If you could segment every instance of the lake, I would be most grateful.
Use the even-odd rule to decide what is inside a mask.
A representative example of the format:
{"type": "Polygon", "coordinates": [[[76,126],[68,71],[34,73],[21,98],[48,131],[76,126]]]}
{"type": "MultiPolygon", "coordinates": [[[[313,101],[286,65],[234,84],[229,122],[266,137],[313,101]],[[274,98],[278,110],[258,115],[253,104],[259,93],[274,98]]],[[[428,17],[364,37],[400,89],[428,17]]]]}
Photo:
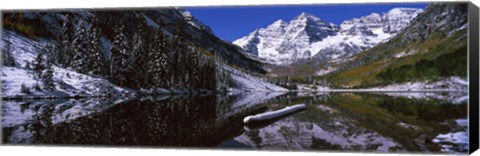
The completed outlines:
{"type": "Polygon", "coordinates": [[[2,143],[21,145],[44,145],[142,147],[177,147],[185,148],[194,147],[260,150],[294,150],[372,152],[467,153],[468,149],[468,127],[467,108],[468,94],[464,92],[355,92],[333,92],[260,93],[245,93],[233,95],[175,96],[167,96],[115,99],[100,98],[10,101],[2,101],[2,143]],[[283,108],[295,104],[307,104],[307,109],[281,118],[258,125],[244,125],[242,121],[246,116],[283,108]]]}

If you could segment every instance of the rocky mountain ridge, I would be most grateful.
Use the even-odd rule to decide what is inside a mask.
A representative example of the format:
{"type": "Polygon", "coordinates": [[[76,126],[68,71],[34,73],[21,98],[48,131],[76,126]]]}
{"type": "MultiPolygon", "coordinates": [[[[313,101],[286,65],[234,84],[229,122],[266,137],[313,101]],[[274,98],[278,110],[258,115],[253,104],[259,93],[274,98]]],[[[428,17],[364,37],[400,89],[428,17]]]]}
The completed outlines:
{"type": "Polygon", "coordinates": [[[246,36],[232,42],[248,52],[262,59],[266,62],[273,64],[281,65],[289,64],[299,59],[314,58],[322,60],[333,60],[346,58],[372,47],[381,42],[395,35],[401,30],[408,25],[411,20],[424,10],[423,9],[413,8],[394,8],[389,11],[381,14],[375,13],[368,15],[343,21],[339,26],[321,19],[313,15],[304,12],[294,18],[288,23],[282,20],[278,20],[267,27],[258,29],[246,36]]]}

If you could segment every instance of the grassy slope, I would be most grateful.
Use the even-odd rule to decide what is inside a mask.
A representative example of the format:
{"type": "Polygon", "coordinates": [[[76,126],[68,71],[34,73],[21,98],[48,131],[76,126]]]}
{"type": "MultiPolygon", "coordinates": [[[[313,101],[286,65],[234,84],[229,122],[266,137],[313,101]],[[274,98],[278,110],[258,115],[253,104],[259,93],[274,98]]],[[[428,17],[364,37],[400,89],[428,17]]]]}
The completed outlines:
{"type": "Polygon", "coordinates": [[[356,56],[355,60],[363,59],[373,55],[381,55],[386,56],[375,59],[367,60],[365,64],[330,75],[327,77],[334,87],[345,88],[356,88],[376,86],[399,82],[404,82],[408,80],[433,80],[447,76],[457,76],[466,77],[466,69],[467,64],[466,60],[467,54],[467,37],[465,36],[466,30],[462,30],[454,33],[449,36],[442,34],[434,34],[424,41],[415,41],[399,46],[394,49],[388,49],[386,44],[398,44],[399,42],[397,37],[388,42],[379,45],[356,56]],[[409,66],[413,66],[419,69],[423,68],[419,62],[426,62],[433,65],[428,67],[432,70],[410,70],[412,77],[407,79],[401,77],[409,75],[406,70],[397,70],[409,66]],[[465,72],[454,72],[443,74],[433,72],[429,73],[428,71],[435,70],[462,70],[465,69],[465,72]],[[403,53],[404,51],[415,52],[413,54],[398,58],[394,57],[397,54],[403,53]],[[395,73],[400,77],[394,78],[385,78],[386,72],[395,73]],[[434,64],[443,64],[441,63],[453,65],[446,67],[452,69],[437,69],[440,68],[445,68],[445,66],[434,66],[434,64]],[[455,56],[447,60],[446,58],[451,56],[455,56]]]}

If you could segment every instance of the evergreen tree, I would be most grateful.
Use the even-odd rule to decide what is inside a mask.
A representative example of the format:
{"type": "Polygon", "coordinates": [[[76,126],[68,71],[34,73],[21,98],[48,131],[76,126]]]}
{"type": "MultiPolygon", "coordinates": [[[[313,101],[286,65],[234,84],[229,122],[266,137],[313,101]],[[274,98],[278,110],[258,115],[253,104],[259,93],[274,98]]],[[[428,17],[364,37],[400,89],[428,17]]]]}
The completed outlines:
{"type": "Polygon", "coordinates": [[[123,87],[125,84],[127,80],[128,74],[129,56],[127,51],[128,49],[128,44],[127,39],[124,33],[125,27],[122,22],[116,26],[115,33],[116,34],[114,38],[113,45],[111,49],[111,53],[110,74],[110,79],[115,83],[123,87]]]}
{"type": "Polygon", "coordinates": [[[30,88],[28,87],[23,83],[21,85],[21,93],[30,94],[31,92],[30,93],[30,88]]]}
{"type": "Polygon", "coordinates": [[[98,75],[102,75],[104,74],[105,62],[101,49],[100,33],[98,28],[96,27],[95,18],[92,23],[87,32],[88,36],[87,52],[86,57],[87,64],[86,67],[87,71],[91,73],[92,74],[98,75]]]}
{"type": "Polygon", "coordinates": [[[53,80],[53,77],[54,71],[52,67],[52,63],[48,61],[47,60],[45,67],[45,69],[43,73],[41,78],[44,88],[45,89],[49,90],[53,90],[55,87],[53,80]]]}
{"type": "Polygon", "coordinates": [[[56,60],[57,48],[57,46],[55,46],[52,44],[46,44],[44,48],[43,49],[43,53],[47,54],[46,55],[46,62],[55,62],[56,60]]]}
{"type": "Polygon", "coordinates": [[[146,29],[147,31],[146,23],[142,22],[139,25],[138,32],[136,32],[133,38],[132,57],[131,63],[129,67],[129,73],[132,73],[133,77],[133,81],[137,88],[139,88],[146,85],[146,74],[148,69],[147,68],[148,63],[147,60],[147,50],[148,52],[147,43],[147,36],[146,29]]]}
{"type": "Polygon", "coordinates": [[[77,71],[82,73],[86,73],[88,71],[87,68],[87,63],[88,59],[87,56],[88,56],[87,52],[88,46],[88,42],[87,44],[88,38],[87,33],[83,27],[83,21],[81,21],[78,25],[78,26],[75,32],[73,43],[73,59],[71,65],[72,68],[77,71]]]}
{"type": "Polygon", "coordinates": [[[52,55],[52,59],[55,59],[55,63],[62,66],[67,67],[71,66],[71,61],[73,57],[73,48],[72,46],[74,34],[74,29],[73,20],[70,14],[66,14],[65,19],[63,22],[62,28],[59,35],[57,37],[57,44],[55,52],[52,55]]]}
{"type": "Polygon", "coordinates": [[[189,67],[187,72],[191,74],[188,75],[190,76],[189,78],[190,86],[188,87],[195,88],[199,88],[198,84],[199,80],[199,68],[198,57],[198,53],[195,48],[196,47],[190,47],[188,51],[188,56],[186,62],[190,65],[187,67],[189,67]]]}
{"type": "Polygon", "coordinates": [[[179,21],[178,20],[176,27],[176,31],[174,36],[173,51],[172,64],[173,76],[173,80],[172,84],[177,88],[186,87],[184,86],[185,82],[185,77],[187,77],[188,73],[185,73],[185,67],[188,66],[185,61],[185,46],[184,33],[182,27],[183,24],[179,21]]]}
{"type": "Polygon", "coordinates": [[[38,80],[33,87],[36,91],[41,91],[42,90],[38,82],[38,80]]]}
{"type": "Polygon", "coordinates": [[[161,27],[160,27],[156,29],[153,41],[148,51],[148,55],[149,59],[148,64],[148,73],[150,73],[151,80],[151,84],[155,87],[169,87],[169,74],[170,70],[168,62],[169,62],[168,52],[166,49],[166,41],[165,36],[161,27]]]}
{"type": "Polygon", "coordinates": [[[45,68],[43,58],[43,53],[39,53],[36,58],[34,64],[33,70],[35,71],[35,77],[36,79],[40,79],[42,76],[42,74],[45,68]]]}
{"type": "Polygon", "coordinates": [[[5,43],[4,41],[5,45],[5,47],[6,48],[2,49],[2,54],[3,54],[2,56],[3,62],[2,62],[4,66],[16,66],[15,59],[14,61],[14,56],[12,54],[13,48],[12,50],[11,43],[8,42],[10,41],[9,38],[8,34],[5,43]]]}
{"type": "Polygon", "coordinates": [[[31,69],[30,64],[29,60],[28,62],[27,60],[24,68],[27,69],[31,69]]]}

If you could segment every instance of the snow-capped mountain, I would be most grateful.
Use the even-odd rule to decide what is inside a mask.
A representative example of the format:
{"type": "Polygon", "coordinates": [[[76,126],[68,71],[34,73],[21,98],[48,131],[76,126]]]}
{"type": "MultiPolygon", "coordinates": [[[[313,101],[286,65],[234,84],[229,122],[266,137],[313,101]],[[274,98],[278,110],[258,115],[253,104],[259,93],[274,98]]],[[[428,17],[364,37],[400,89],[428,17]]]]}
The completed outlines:
{"type": "Polygon", "coordinates": [[[423,9],[411,8],[395,8],[383,14],[374,13],[359,18],[355,18],[343,21],[340,26],[328,22],[308,13],[302,13],[293,19],[288,23],[282,20],[277,20],[266,28],[261,28],[256,30],[248,35],[232,42],[248,52],[253,54],[269,63],[276,64],[289,64],[296,60],[314,57],[324,60],[330,60],[348,57],[370,48],[394,35],[409,24],[409,21],[423,11],[423,9]]]}

